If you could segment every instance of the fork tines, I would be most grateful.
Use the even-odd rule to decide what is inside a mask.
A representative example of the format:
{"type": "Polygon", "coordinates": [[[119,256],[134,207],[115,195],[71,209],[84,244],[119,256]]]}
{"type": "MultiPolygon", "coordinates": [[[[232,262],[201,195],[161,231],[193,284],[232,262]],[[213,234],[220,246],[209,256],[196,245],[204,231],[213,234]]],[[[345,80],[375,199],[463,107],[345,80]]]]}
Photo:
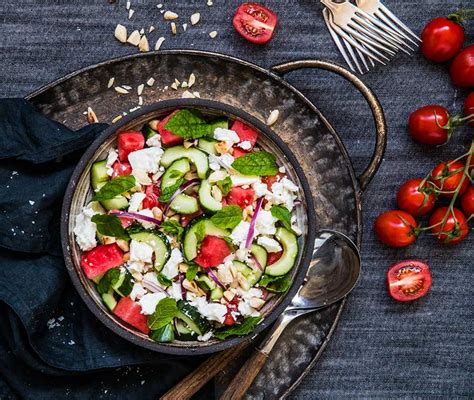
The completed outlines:
{"type": "Polygon", "coordinates": [[[332,38],[351,70],[355,72],[355,67],[362,74],[366,72],[378,62],[385,65],[399,50],[410,55],[421,41],[409,28],[378,0],[357,0],[357,7],[346,0],[320,0],[326,6],[323,10],[323,16],[332,38]]]}

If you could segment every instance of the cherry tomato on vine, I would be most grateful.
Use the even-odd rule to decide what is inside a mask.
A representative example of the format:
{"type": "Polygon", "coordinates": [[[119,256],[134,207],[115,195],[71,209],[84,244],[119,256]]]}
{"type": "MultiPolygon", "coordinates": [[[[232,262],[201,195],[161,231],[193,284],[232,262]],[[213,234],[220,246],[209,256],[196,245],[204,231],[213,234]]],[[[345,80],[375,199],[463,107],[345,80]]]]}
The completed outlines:
{"type": "MultiPolygon", "coordinates": [[[[454,192],[459,185],[464,175],[464,171],[465,165],[460,161],[449,161],[441,163],[432,170],[431,175],[431,181],[437,189],[447,192],[454,192]]],[[[469,184],[469,180],[466,176],[459,191],[459,195],[462,195],[467,189],[469,184]]],[[[453,197],[454,193],[441,193],[440,196],[447,197],[453,197]]]]}
{"type": "Polygon", "coordinates": [[[461,206],[466,216],[469,217],[474,214],[474,185],[471,185],[464,194],[461,199],[461,206]]]}
{"type": "Polygon", "coordinates": [[[420,216],[425,215],[431,211],[434,208],[436,197],[432,190],[430,190],[430,185],[423,185],[420,192],[420,186],[423,182],[423,179],[410,179],[401,186],[397,194],[397,203],[398,207],[414,216],[420,216]]]}
{"type": "Polygon", "coordinates": [[[469,226],[463,213],[458,208],[453,208],[453,211],[449,211],[449,207],[440,207],[434,211],[429,220],[429,225],[432,226],[431,230],[437,240],[447,244],[456,244],[462,241],[469,234],[469,226]],[[443,227],[443,221],[446,217],[446,220],[443,227]]]}
{"type": "Polygon", "coordinates": [[[461,49],[465,40],[464,28],[458,23],[449,18],[443,17],[438,17],[429,22],[424,29],[421,36],[422,41],[421,48],[422,54],[429,60],[439,63],[446,62],[455,56],[461,49]]]}
{"type": "Polygon", "coordinates": [[[467,118],[467,116],[472,116],[472,120],[470,119],[471,122],[469,124],[470,126],[474,126],[474,92],[471,92],[467,97],[464,104],[464,114],[467,118]]]}
{"type": "Polygon", "coordinates": [[[243,37],[251,42],[258,44],[264,44],[271,40],[278,19],[275,13],[260,4],[254,3],[244,3],[239,6],[233,19],[233,24],[238,33],[243,37]]]}
{"type": "Polygon", "coordinates": [[[416,300],[424,296],[429,290],[432,283],[432,279],[429,267],[428,265],[420,261],[414,260],[406,260],[397,263],[392,266],[387,273],[387,279],[388,289],[391,297],[398,301],[404,302],[416,300]]]}
{"type": "Polygon", "coordinates": [[[474,88],[474,45],[470,45],[465,48],[456,56],[451,65],[450,70],[451,78],[454,85],[461,87],[470,88],[474,88]]]}
{"type": "Polygon", "coordinates": [[[436,105],[430,105],[419,108],[410,115],[408,124],[409,132],[412,138],[420,143],[432,145],[440,145],[446,143],[449,139],[451,133],[449,125],[450,119],[448,110],[442,106],[436,105]]]}
{"type": "Polygon", "coordinates": [[[387,211],[379,215],[376,220],[374,226],[375,232],[379,240],[390,247],[405,247],[414,243],[417,238],[416,227],[417,229],[417,223],[411,214],[401,210],[390,210],[392,211],[387,211]]]}

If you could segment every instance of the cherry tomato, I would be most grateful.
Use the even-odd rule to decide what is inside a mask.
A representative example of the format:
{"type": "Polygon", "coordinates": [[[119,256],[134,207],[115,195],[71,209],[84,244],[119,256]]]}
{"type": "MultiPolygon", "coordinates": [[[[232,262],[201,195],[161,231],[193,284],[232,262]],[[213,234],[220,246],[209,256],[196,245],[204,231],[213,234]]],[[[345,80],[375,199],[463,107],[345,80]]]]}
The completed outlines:
{"type": "Polygon", "coordinates": [[[452,81],[454,85],[461,87],[474,88],[474,45],[470,45],[465,48],[456,56],[451,65],[450,72],[452,81]]]}
{"type": "Polygon", "coordinates": [[[251,42],[258,44],[265,44],[271,39],[278,19],[276,15],[269,9],[257,3],[244,3],[239,6],[233,19],[233,24],[238,33],[243,37],[251,42]]]}
{"type": "MultiPolygon", "coordinates": [[[[464,164],[460,161],[446,161],[448,162],[443,162],[436,166],[431,173],[431,181],[437,189],[447,192],[453,192],[456,190],[462,179],[464,174],[464,164]]],[[[459,195],[461,195],[466,191],[470,181],[465,177],[464,180],[459,191],[459,195]]],[[[447,197],[453,197],[454,193],[441,193],[440,196],[447,197]]]]}
{"type": "Polygon", "coordinates": [[[432,282],[432,278],[428,264],[415,260],[406,260],[397,263],[392,266],[387,273],[387,279],[388,289],[391,297],[398,301],[405,302],[416,300],[424,296],[430,289],[432,282]]]}
{"type": "Polygon", "coordinates": [[[464,194],[461,199],[461,206],[466,216],[469,217],[474,214],[474,185],[471,185],[464,194]]]}
{"type": "Polygon", "coordinates": [[[472,116],[472,119],[468,119],[472,122],[469,123],[470,126],[474,126],[474,91],[467,96],[467,97],[464,104],[464,115],[467,116],[472,116]]]}
{"type": "Polygon", "coordinates": [[[416,228],[418,224],[411,214],[400,210],[391,210],[383,213],[378,216],[375,222],[374,227],[378,239],[390,247],[405,247],[415,242],[417,238],[416,228]]]}
{"type": "Polygon", "coordinates": [[[450,120],[448,110],[442,106],[436,105],[428,105],[415,111],[410,115],[408,124],[409,132],[412,138],[420,143],[432,145],[440,145],[445,143],[448,141],[450,134],[449,124],[450,120]]]}
{"type": "Polygon", "coordinates": [[[431,230],[437,240],[447,244],[456,244],[462,241],[469,233],[469,227],[463,213],[458,208],[453,208],[453,212],[448,212],[449,208],[447,207],[440,207],[434,211],[429,220],[429,225],[434,227],[431,230]],[[447,213],[449,214],[443,227],[442,222],[447,213]]]}
{"type": "Polygon", "coordinates": [[[426,184],[420,189],[423,179],[410,179],[401,186],[397,195],[397,204],[399,208],[415,216],[420,216],[425,215],[431,211],[434,207],[436,199],[435,195],[426,184]]]}
{"type": "Polygon", "coordinates": [[[438,17],[429,22],[424,29],[421,36],[422,41],[421,48],[422,54],[429,60],[439,63],[446,62],[455,56],[461,49],[463,45],[465,36],[464,33],[464,28],[458,23],[444,17],[438,17]]]}

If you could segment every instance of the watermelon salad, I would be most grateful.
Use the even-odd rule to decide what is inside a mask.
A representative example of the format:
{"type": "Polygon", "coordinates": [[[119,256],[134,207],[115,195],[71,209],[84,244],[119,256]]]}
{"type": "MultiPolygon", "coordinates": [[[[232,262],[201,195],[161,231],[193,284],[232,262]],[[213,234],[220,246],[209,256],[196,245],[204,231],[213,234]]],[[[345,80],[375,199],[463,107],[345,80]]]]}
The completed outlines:
{"type": "Polygon", "coordinates": [[[119,318],[158,342],[222,340],[251,333],[261,320],[266,304],[271,297],[287,291],[291,284],[291,273],[298,255],[298,237],[302,232],[296,221],[295,210],[299,205],[299,188],[287,175],[285,168],[277,165],[275,156],[258,146],[258,132],[240,121],[223,118],[208,119],[192,108],[175,111],[160,121],[151,119],[140,131],[118,133],[117,147],[110,149],[107,156],[90,167],[92,198],[75,218],[74,234],[81,253],[80,263],[84,273],[95,285],[106,307],[119,318]]]}

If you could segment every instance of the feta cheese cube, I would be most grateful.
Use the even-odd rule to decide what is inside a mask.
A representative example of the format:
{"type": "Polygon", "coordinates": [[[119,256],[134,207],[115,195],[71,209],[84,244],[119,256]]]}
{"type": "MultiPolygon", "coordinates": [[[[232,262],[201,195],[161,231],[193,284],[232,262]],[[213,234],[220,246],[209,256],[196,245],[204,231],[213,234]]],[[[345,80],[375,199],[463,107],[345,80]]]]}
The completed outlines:
{"type": "Polygon", "coordinates": [[[93,209],[92,203],[82,208],[81,213],[76,216],[75,222],[75,226],[73,231],[76,236],[76,241],[78,245],[82,251],[87,251],[97,246],[96,233],[96,224],[91,221],[91,218],[98,212],[93,209]]]}
{"type": "Polygon", "coordinates": [[[159,171],[159,165],[162,155],[164,151],[159,147],[151,147],[143,149],[132,152],[128,155],[128,159],[131,165],[133,170],[140,170],[145,171],[153,174],[159,171]]]}
{"type": "Polygon", "coordinates": [[[126,267],[131,274],[135,276],[141,276],[141,275],[147,268],[145,267],[145,263],[141,261],[128,261],[126,267]]]}
{"type": "Polygon", "coordinates": [[[232,175],[231,178],[233,187],[234,186],[252,185],[260,182],[260,178],[258,177],[249,176],[237,175],[232,175]]]}
{"type": "Polygon", "coordinates": [[[129,202],[129,206],[128,211],[131,212],[137,212],[141,207],[143,201],[146,197],[145,193],[137,192],[132,195],[129,202]]]}
{"type": "Polygon", "coordinates": [[[278,241],[272,238],[265,236],[260,236],[257,241],[258,244],[264,247],[269,253],[276,252],[282,251],[282,248],[278,241]]]}
{"type": "Polygon", "coordinates": [[[135,283],[130,294],[130,298],[135,301],[137,298],[141,298],[146,292],[142,284],[137,282],[138,283],[135,283]]]}
{"type": "Polygon", "coordinates": [[[146,145],[150,147],[157,147],[161,148],[161,138],[159,134],[156,134],[152,136],[146,141],[146,145]]]}
{"type": "MultiPolygon", "coordinates": [[[[144,221],[140,220],[140,222],[145,229],[153,229],[156,225],[156,224],[152,222],[144,221]]],[[[138,214],[153,218],[154,218],[153,212],[149,209],[144,209],[140,211],[138,211],[138,214]]]]}
{"type": "Polygon", "coordinates": [[[130,247],[130,262],[136,261],[146,263],[152,263],[153,248],[149,245],[145,243],[133,240],[131,240],[130,247]]]}
{"type": "Polygon", "coordinates": [[[260,314],[257,310],[253,309],[246,301],[240,301],[238,305],[238,309],[242,316],[246,317],[247,316],[259,316],[260,314]]]}
{"type": "Polygon", "coordinates": [[[249,222],[241,221],[234,229],[230,235],[230,238],[235,245],[243,248],[245,245],[246,239],[248,235],[250,224],[249,222]]]}
{"type": "Polygon", "coordinates": [[[213,331],[208,331],[207,333],[201,336],[199,336],[198,335],[197,340],[200,341],[204,342],[209,340],[213,335],[213,331]]]}
{"type": "Polygon", "coordinates": [[[181,300],[182,299],[182,295],[181,284],[178,282],[173,282],[171,287],[168,288],[167,291],[169,295],[173,298],[177,300],[181,300]]]}
{"type": "Polygon", "coordinates": [[[139,301],[140,306],[142,307],[141,314],[148,315],[150,315],[154,313],[156,309],[157,303],[168,296],[164,293],[149,293],[142,296],[139,301]]]}
{"type": "Polygon", "coordinates": [[[236,132],[232,130],[223,128],[216,128],[214,131],[214,139],[221,141],[229,142],[233,144],[240,142],[240,139],[236,132]]]}
{"type": "Polygon", "coordinates": [[[227,312],[227,308],[225,305],[218,303],[208,303],[205,297],[197,297],[189,303],[198,309],[199,313],[209,320],[218,322],[223,323],[227,312]]]}
{"type": "Polygon", "coordinates": [[[169,259],[164,266],[162,272],[163,275],[169,279],[171,279],[175,278],[178,274],[179,270],[178,271],[178,266],[182,261],[183,263],[183,257],[181,251],[177,248],[176,248],[172,250],[172,251],[169,259]]]}
{"type": "Polygon", "coordinates": [[[239,146],[238,147],[242,148],[244,150],[250,150],[252,147],[252,145],[250,141],[243,141],[237,145],[239,146]]]}
{"type": "MultiPolygon", "coordinates": [[[[270,211],[264,210],[260,210],[257,216],[255,225],[256,229],[260,234],[267,235],[272,235],[276,233],[276,229],[275,224],[277,221],[277,219],[273,217],[270,211]]],[[[255,233],[255,238],[257,235],[255,233]]]]}
{"type": "Polygon", "coordinates": [[[118,158],[118,154],[115,149],[111,149],[108,154],[106,163],[107,171],[107,175],[111,176],[113,174],[113,170],[112,166],[118,158]]]}
{"type": "Polygon", "coordinates": [[[252,184],[252,187],[254,191],[256,198],[258,198],[263,197],[269,193],[267,186],[265,183],[260,182],[260,179],[259,181],[252,184]]]}

